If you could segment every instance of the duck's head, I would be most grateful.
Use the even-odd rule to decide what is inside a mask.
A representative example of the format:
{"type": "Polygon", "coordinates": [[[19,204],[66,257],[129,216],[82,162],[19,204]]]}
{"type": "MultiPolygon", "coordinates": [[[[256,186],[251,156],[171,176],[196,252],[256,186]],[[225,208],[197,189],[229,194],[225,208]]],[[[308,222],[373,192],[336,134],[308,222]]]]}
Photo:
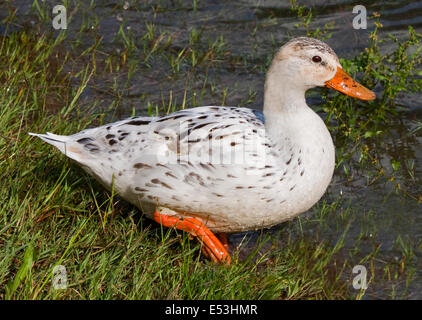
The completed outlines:
{"type": "Polygon", "coordinates": [[[328,45],[321,41],[316,39],[304,37],[300,37],[290,41],[283,46],[275,56],[268,74],[277,74],[282,77],[283,81],[288,81],[289,88],[296,87],[305,91],[310,88],[320,86],[330,87],[350,96],[363,100],[375,100],[375,94],[370,90],[353,80],[343,69],[336,54],[328,45]]]}

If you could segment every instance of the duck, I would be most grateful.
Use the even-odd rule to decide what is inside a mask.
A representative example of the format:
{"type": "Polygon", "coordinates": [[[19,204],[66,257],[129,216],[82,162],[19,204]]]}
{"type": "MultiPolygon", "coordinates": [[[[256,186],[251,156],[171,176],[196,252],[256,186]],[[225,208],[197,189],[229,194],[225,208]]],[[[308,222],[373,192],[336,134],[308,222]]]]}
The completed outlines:
{"type": "Polygon", "coordinates": [[[305,91],[315,87],[329,87],[354,98],[366,101],[374,100],[376,96],[372,91],[357,82],[345,72],[334,50],[321,40],[300,36],[285,43],[276,53],[266,74],[262,112],[245,107],[207,106],[185,109],[162,116],[138,116],[89,129],[67,136],[49,133],[43,134],[28,133],[54,146],[65,155],[76,162],[107,189],[112,189],[124,199],[139,208],[145,216],[166,227],[182,230],[197,238],[204,253],[215,263],[231,263],[226,234],[271,227],[291,219],[308,210],[321,199],[331,181],[335,165],[335,146],[323,119],[306,104],[305,91]]]}

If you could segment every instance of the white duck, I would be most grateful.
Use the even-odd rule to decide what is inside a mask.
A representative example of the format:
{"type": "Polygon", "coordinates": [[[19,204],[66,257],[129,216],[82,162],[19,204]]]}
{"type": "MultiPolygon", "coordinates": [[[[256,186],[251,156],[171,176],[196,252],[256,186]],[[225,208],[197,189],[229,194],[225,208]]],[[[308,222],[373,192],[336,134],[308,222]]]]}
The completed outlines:
{"type": "Polygon", "coordinates": [[[322,197],[332,177],[335,163],[335,150],[330,134],[321,118],[307,106],[304,93],[312,87],[327,86],[362,100],[374,100],[375,96],[373,92],[355,82],[344,72],[334,51],[326,44],[316,39],[301,37],[292,40],[285,44],[275,56],[266,76],[263,113],[246,108],[208,106],[182,110],[163,117],[135,117],[96,128],[88,129],[70,136],[63,136],[52,134],[34,134],[57,148],[67,156],[76,161],[107,188],[112,189],[112,184],[119,195],[142,210],[145,215],[166,226],[184,230],[198,237],[205,250],[214,261],[231,262],[226,247],[212,233],[234,232],[269,227],[292,218],[309,209],[322,197]]]}

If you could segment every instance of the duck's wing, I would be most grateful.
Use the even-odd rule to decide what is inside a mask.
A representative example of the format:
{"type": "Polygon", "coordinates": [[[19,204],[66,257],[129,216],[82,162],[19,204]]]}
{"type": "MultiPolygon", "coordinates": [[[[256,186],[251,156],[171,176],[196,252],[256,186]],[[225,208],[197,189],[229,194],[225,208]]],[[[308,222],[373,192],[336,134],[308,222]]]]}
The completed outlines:
{"type": "Polygon", "coordinates": [[[263,112],[260,110],[255,109],[251,109],[252,112],[258,120],[260,120],[264,125],[265,123],[265,118],[263,112]]]}
{"type": "Polygon", "coordinates": [[[119,163],[124,166],[132,164],[124,161],[140,163],[147,165],[191,163],[197,165],[227,165],[231,164],[244,165],[261,161],[268,145],[263,122],[263,115],[257,111],[246,108],[209,106],[183,110],[161,117],[135,117],[91,129],[87,129],[70,136],[62,136],[49,133],[45,134],[32,134],[57,147],[60,151],[76,161],[86,165],[97,163],[99,158],[113,162],[119,167],[119,163]]]}
{"type": "Polygon", "coordinates": [[[157,155],[157,161],[175,164],[183,162],[199,165],[210,164],[210,165],[231,164],[238,165],[251,158],[257,159],[256,153],[265,151],[267,140],[263,123],[251,109],[231,107],[211,107],[200,107],[180,111],[153,121],[150,126],[147,139],[150,145],[144,147],[146,151],[157,155]]]}

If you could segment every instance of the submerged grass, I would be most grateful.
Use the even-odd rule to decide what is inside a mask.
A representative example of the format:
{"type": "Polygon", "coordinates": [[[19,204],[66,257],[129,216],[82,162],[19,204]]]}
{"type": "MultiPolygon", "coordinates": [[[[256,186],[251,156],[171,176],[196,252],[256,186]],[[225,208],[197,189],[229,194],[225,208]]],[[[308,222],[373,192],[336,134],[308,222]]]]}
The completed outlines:
{"type": "MultiPolygon", "coordinates": [[[[121,117],[121,106],[126,96],[135,94],[146,106],[150,115],[169,113],[178,109],[200,105],[202,96],[210,93],[223,106],[236,87],[223,87],[209,75],[221,69],[247,68],[253,72],[263,72],[270,61],[272,53],[263,59],[233,55],[223,36],[207,38],[201,28],[192,28],[182,42],[179,34],[160,30],[153,22],[146,22],[144,31],[136,33],[122,22],[115,39],[116,46],[108,50],[102,46],[102,35],[96,32],[98,21],[89,15],[87,10],[75,39],[68,41],[69,34],[63,31],[54,35],[21,29],[0,38],[0,220],[0,299],[335,299],[362,298],[366,292],[350,291],[351,270],[354,264],[366,262],[370,267],[369,282],[378,278],[399,279],[415,255],[404,239],[397,239],[398,252],[402,255],[397,263],[374,267],[379,246],[371,237],[377,227],[372,224],[370,209],[365,214],[357,243],[346,243],[345,237],[354,221],[353,212],[341,197],[323,201],[314,207],[311,218],[300,217],[286,226],[286,231],[266,233],[266,240],[251,244],[245,256],[243,246],[233,249],[233,265],[217,266],[202,257],[198,244],[182,233],[162,228],[143,218],[140,212],[104,189],[76,165],[44,143],[27,135],[28,132],[53,132],[68,134],[121,117]],[[139,76],[159,88],[163,79],[182,83],[180,92],[166,91],[159,99],[150,100],[147,95],[131,92],[139,76]],[[67,269],[67,289],[54,289],[54,268],[61,265],[67,269]],[[370,241],[371,250],[356,262],[353,255],[358,251],[358,242],[370,241]],[[87,97],[86,91],[94,89],[110,96],[106,103],[87,97]],[[166,73],[154,73],[152,65],[164,64],[166,73]],[[328,240],[321,234],[328,230],[334,236],[328,240]],[[108,86],[104,87],[96,79],[101,77],[108,86]],[[88,46],[84,41],[91,36],[92,40],[88,46]]],[[[369,163],[376,169],[368,179],[377,179],[381,176],[394,183],[395,172],[401,168],[413,168],[411,164],[395,163],[395,170],[386,170],[378,160],[377,148],[369,148],[384,133],[378,126],[389,122],[389,115],[397,111],[388,99],[397,96],[397,83],[403,86],[400,90],[417,90],[421,84],[416,80],[406,84],[402,71],[413,72],[420,61],[417,55],[406,56],[408,46],[419,43],[420,36],[409,30],[410,39],[389,56],[379,53],[376,28],[370,49],[354,60],[342,60],[343,65],[352,73],[363,72],[365,82],[390,88],[383,96],[382,107],[375,116],[370,114],[374,104],[356,111],[355,102],[340,96],[328,99],[320,108],[328,112],[327,122],[338,147],[337,164],[348,178],[352,171],[369,163]],[[390,62],[390,68],[380,68],[376,61],[390,62]]],[[[292,8],[311,36],[328,38],[330,29],[312,31],[308,26],[313,14],[292,2],[292,8]]],[[[49,21],[49,11],[45,3],[35,1],[32,10],[42,20],[49,21]]],[[[255,100],[256,92],[250,87],[248,96],[241,104],[247,105],[255,100]]],[[[414,271],[410,270],[405,281],[409,282],[414,271]]],[[[68,19],[76,19],[77,7],[68,19]]],[[[151,10],[165,10],[158,5],[151,10]]]]}

